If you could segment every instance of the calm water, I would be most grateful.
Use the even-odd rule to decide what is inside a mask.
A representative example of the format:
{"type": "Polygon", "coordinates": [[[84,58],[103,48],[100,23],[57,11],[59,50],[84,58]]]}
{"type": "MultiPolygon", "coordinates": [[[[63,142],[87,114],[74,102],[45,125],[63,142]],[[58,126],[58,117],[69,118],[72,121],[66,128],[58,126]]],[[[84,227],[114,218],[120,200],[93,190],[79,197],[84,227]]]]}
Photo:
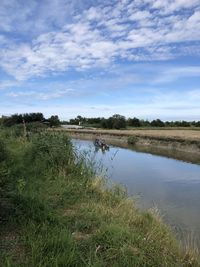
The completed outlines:
{"type": "Polygon", "coordinates": [[[124,185],[127,189],[129,195],[134,196],[140,208],[148,209],[156,206],[160,211],[164,219],[181,238],[192,237],[192,239],[200,240],[200,165],[191,164],[176,160],[154,155],[134,151],[130,149],[126,149],[118,147],[111,146],[109,151],[104,152],[103,154],[101,150],[96,151],[92,141],[74,139],[73,143],[83,154],[83,151],[88,151],[89,157],[95,159],[99,170],[100,170],[103,165],[104,172],[111,180],[124,185]]]}

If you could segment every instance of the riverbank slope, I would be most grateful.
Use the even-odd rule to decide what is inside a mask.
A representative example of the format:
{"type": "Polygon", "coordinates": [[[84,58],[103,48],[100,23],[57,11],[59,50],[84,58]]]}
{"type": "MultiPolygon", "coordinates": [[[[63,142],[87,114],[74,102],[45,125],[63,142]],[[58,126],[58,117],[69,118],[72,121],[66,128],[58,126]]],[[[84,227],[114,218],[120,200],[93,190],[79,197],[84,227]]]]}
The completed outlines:
{"type": "Polygon", "coordinates": [[[72,138],[89,139],[95,139],[96,137],[104,139],[110,144],[124,147],[128,147],[128,144],[131,144],[135,150],[157,154],[179,159],[194,163],[200,164],[200,131],[197,127],[197,130],[181,129],[172,130],[158,129],[154,129],[117,130],[90,129],[67,129],[59,128],[58,131],[63,131],[68,133],[72,138]]]}
{"type": "Polygon", "coordinates": [[[200,266],[196,256],[191,250],[182,250],[170,230],[162,223],[157,211],[142,212],[137,209],[132,199],[127,198],[125,190],[117,186],[108,189],[104,180],[95,176],[94,170],[86,164],[85,160],[78,152],[73,150],[71,143],[66,134],[45,131],[31,136],[28,140],[9,131],[5,132],[1,131],[0,136],[0,166],[1,188],[0,192],[1,206],[1,257],[0,262],[2,266],[28,266],[32,267],[39,266],[47,267],[60,266],[70,267],[79,266],[117,266],[122,267],[145,266],[149,267],[164,266],[194,266],[200,266]]]}

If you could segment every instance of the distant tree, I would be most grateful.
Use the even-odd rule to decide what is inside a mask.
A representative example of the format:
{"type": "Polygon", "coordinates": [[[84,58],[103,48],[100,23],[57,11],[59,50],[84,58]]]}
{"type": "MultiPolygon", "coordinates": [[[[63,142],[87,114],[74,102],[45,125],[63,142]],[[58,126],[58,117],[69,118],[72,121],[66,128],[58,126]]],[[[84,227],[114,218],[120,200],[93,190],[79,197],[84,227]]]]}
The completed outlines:
{"type": "Polygon", "coordinates": [[[8,126],[8,127],[12,126],[16,124],[22,123],[23,119],[21,114],[13,114],[15,115],[11,115],[10,117],[3,117],[3,124],[4,126],[8,126]]]}
{"type": "Polygon", "coordinates": [[[50,127],[55,127],[60,125],[60,121],[58,116],[56,115],[52,115],[48,120],[50,127]]]}
{"type": "Polygon", "coordinates": [[[106,121],[107,128],[110,129],[114,128],[114,121],[113,117],[109,117],[106,121]]]}
{"type": "Polygon", "coordinates": [[[141,126],[142,127],[149,127],[151,125],[149,121],[147,120],[140,120],[141,126]]]}
{"type": "Polygon", "coordinates": [[[181,124],[182,127],[190,127],[191,126],[190,122],[184,121],[182,121],[181,124]]]}
{"type": "Polygon", "coordinates": [[[126,120],[124,116],[117,114],[113,115],[114,116],[107,118],[109,119],[102,119],[101,122],[101,126],[102,128],[115,129],[119,129],[126,128],[126,120]]]}
{"type": "Polygon", "coordinates": [[[86,122],[88,120],[86,118],[79,115],[74,119],[70,119],[69,124],[76,125],[82,124],[86,122]]]}
{"type": "Polygon", "coordinates": [[[44,117],[42,113],[24,113],[26,114],[22,114],[22,116],[24,120],[26,123],[33,122],[42,122],[44,121],[44,117]]]}
{"type": "Polygon", "coordinates": [[[157,120],[153,120],[151,123],[151,126],[158,127],[164,127],[165,126],[164,122],[159,119],[155,119],[157,120]]]}
{"type": "Polygon", "coordinates": [[[108,119],[103,118],[101,121],[100,126],[103,128],[109,128],[108,119]]]}
{"type": "Polygon", "coordinates": [[[171,122],[167,121],[165,122],[165,126],[170,127],[171,126],[171,122]]]}
{"type": "Polygon", "coordinates": [[[16,124],[20,124],[24,122],[23,121],[24,119],[25,123],[36,122],[42,122],[44,121],[44,117],[42,113],[27,113],[23,114],[14,114],[9,117],[3,117],[3,124],[6,126],[11,126],[16,124]]]}
{"type": "Polygon", "coordinates": [[[112,116],[113,123],[113,127],[111,128],[118,129],[126,128],[126,120],[124,116],[117,114],[116,114],[112,116]]]}
{"type": "Polygon", "coordinates": [[[200,121],[197,121],[195,124],[196,127],[200,127],[200,121]]]}
{"type": "Polygon", "coordinates": [[[74,125],[78,125],[78,121],[75,119],[70,119],[69,122],[69,124],[74,125]]]}
{"type": "Polygon", "coordinates": [[[100,124],[103,118],[98,117],[96,118],[87,118],[86,120],[88,124],[100,124]]]}
{"type": "Polygon", "coordinates": [[[129,126],[136,127],[140,127],[141,125],[141,123],[139,119],[135,117],[133,118],[129,118],[127,123],[128,123],[129,126]]]}
{"type": "Polygon", "coordinates": [[[83,122],[83,117],[79,115],[78,115],[76,119],[77,119],[79,125],[80,124],[83,122]]]}
{"type": "Polygon", "coordinates": [[[32,119],[32,121],[37,122],[35,121],[42,122],[45,120],[45,119],[42,113],[31,113],[32,119]]]}

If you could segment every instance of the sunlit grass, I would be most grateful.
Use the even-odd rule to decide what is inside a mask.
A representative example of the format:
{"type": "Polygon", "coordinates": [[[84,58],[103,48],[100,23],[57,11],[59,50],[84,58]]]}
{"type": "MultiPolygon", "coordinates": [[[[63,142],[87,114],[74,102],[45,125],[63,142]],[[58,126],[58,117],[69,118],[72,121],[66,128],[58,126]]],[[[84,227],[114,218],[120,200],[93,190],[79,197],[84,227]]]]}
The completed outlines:
{"type": "Polygon", "coordinates": [[[0,174],[2,189],[1,199],[5,199],[2,207],[4,214],[7,214],[1,228],[2,232],[2,243],[11,236],[8,246],[2,246],[1,266],[28,266],[32,267],[77,266],[116,266],[120,267],[145,266],[199,266],[195,253],[182,250],[167,226],[163,225],[161,219],[156,212],[142,212],[137,209],[133,200],[127,197],[126,190],[116,185],[107,188],[106,180],[95,176],[94,166],[88,166],[83,158],[73,149],[69,139],[60,133],[50,133],[46,132],[36,133],[26,140],[17,135],[6,133],[2,131],[1,146],[5,148],[0,161],[1,170],[0,174]]]}

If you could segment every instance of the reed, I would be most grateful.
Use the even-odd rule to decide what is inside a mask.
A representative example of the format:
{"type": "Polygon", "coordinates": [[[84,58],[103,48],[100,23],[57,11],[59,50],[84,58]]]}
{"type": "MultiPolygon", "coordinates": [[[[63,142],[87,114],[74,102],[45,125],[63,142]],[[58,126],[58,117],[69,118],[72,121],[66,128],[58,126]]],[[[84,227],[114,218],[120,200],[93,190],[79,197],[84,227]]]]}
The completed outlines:
{"type": "MultiPolygon", "coordinates": [[[[44,131],[33,134],[26,142],[19,136],[8,135],[2,146],[8,151],[7,158],[0,162],[1,168],[5,168],[7,174],[0,173],[5,181],[1,197],[3,214],[5,214],[3,223],[1,227],[1,266],[33,267],[40,266],[45,267],[64,266],[68,267],[83,266],[117,266],[122,267],[145,266],[149,267],[172,266],[176,267],[185,266],[200,266],[198,256],[183,251],[172,233],[153,212],[142,212],[137,209],[133,200],[127,197],[126,190],[116,185],[108,188],[104,179],[95,176],[95,171],[73,148],[69,139],[66,134],[44,131]]],[[[6,133],[1,132],[2,136],[6,133]]]]}

